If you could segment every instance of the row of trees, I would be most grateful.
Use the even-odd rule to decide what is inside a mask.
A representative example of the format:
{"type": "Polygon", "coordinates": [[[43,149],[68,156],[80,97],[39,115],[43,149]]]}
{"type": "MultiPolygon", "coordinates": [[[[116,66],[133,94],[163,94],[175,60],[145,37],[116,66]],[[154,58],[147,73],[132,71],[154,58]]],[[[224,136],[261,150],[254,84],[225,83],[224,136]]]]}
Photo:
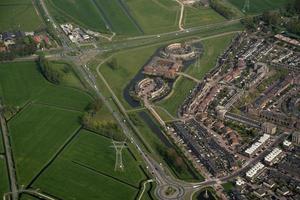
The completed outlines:
{"type": "Polygon", "coordinates": [[[174,148],[165,148],[160,146],[158,147],[157,147],[159,152],[163,158],[169,165],[174,167],[177,172],[181,173],[182,171],[186,170],[187,167],[184,161],[180,155],[177,152],[174,148]]]}
{"type": "Polygon", "coordinates": [[[42,56],[40,56],[39,61],[39,65],[41,72],[47,80],[55,84],[60,84],[62,80],[64,75],[62,71],[58,70],[51,66],[50,62],[42,56]]]}
{"type": "Polygon", "coordinates": [[[221,15],[228,19],[232,19],[235,15],[235,14],[231,7],[227,6],[225,3],[220,0],[210,0],[210,4],[211,8],[212,8],[221,15]]]}
{"type": "Polygon", "coordinates": [[[116,123],[112,121],[108,121],[100,119],[97,117],[97,113],[100,112],[100,111],[103,106],[103,102],[100,100],[95,100],[87,106],[83,115],[80,120],[80,121],[84,128],[94,131],[113,139],[114,140],[119,141],[123,141],[125,138],[124,134],[121,131],[116,123]]]}

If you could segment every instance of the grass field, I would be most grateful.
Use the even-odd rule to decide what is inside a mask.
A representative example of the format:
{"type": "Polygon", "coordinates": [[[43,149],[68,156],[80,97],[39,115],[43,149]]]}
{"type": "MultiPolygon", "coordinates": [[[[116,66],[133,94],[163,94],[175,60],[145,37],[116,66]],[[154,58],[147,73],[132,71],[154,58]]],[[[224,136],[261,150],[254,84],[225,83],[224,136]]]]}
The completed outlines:
{"type": "Polygon", "coordinates": [[[22,107],[25,104],[31,101],[34,101],[40,103],[54,105],[76,110],[82,110],[90,100],[89,96],[79,90],[61,86],[56,86],[47,82],[38,70],[36,63],[32,62],[22,62],[14,63],[0,64],[0,95],[3,99],[5,104],[8,104],[22,107]]]}
{"type": "MultiPolygon", "coordinates": [[[[206,40],[202,42],[204,48],[204,52],[200,60],[200,66],[193,65],[188,68],[186,72],[190,75],[200,80],[202,79],[207,72],[215,66],[218,57],[230,43],[233,36],[233,34],[229,35],[216,38],[206,40]]],[[[167,110],[175,117],[177,114],[177,110],[182,103],[188,94],[194,87],[196,83],[192,81],[182,77],[180,77],[175,83],[173,90],[173,92],[170,97],[157,104],[161,106],[167,110]]]]}
{"type": "Polygon", "coordinates": [[[81,0],[47,0],[47,4],[51,13],[57,21],[61,23],[70,22],[74,22],[86,28],[87,28],[98,31],[107,31],[106,26],[101,13],[97,8],[93,2],[94,1],[88,0],[83,1],[81,0]]]}
{"type": "Polygon", "coordinates": [[[178,25],[179,15],[180,10],[178,5],[175,1],[163,0],[127,0],[126,2],[129,7],[131,12],[135,18],[141,26],[145,33],[149,34],[154,33],[160,33],[168,31],[173,31],[178,29],[178,25]]]}
{"type": "MultiPolygon", "coordinates": [[[[277,9],[281,8],[285,5],[290,2],[293,2],[293,0],[250,0],[249,9],[250,10],[246,10],[246,13],[255,14],[255,13],[259,13],[264,11],[277,9]]],[[[245,1],[243,0],[229,0],[229,2],[236,6],[238,9],[242,10],[244,7],[245,1]]]]}
{"type": "Polygon", "coordinates": [[[131,16],[131,15],[126,6],[122,6],[127,4],[121,4],[121,0],[109,0],[111,1],[103,0],[93,0],[98,7],[99,8],[101,8],[101,10],[108,20],[110,24],[113,31],[117,33],[129,35],[136,35],[141,33],[141,31],[139,28],[139,26],[131,16]]]}
{"type": "Polygon", "coordinates": [[[31,0],[0,0],[0,32],[9,31],[9,30],[13,30],[32,31],[37,29],[43,25],[42,21],[38,15],[33,5],[31,0]]]}
{"type": "Polygon", "coordinates": [[[18,179],[20,184],[27,185],[31,180],[42,168],[74,132],[80,127],[79,118],[87,104],[91,101],[91,97],[85,93],[78,90],[61,86],[56,86],[46,81],[37,68],[36,62],[19,62],[18,63],[0,64],[0,95],[3,99],[5,104],[17,106],[23,109],[14,117],[9,121],[8,126],[12,139],[12,143],[17,170],[18,179]]]}
{"type": "Polygon", "coordinates": [[[32,179],[43,167],[66,141],[70,137],[72,136],[79,127],[78,118],[80,113],[54,107],[33,104],[25,109],[8,123],[9,128],[12,139],[12,148],[13,148],[19,183],[23,185],[28,185],[32,179]]]}
{"type": "Polygon", "coordinates": [[[138,192],[139,188],[139,183],[146,178],[138,166],[137,162],[131,155],[128,150],[124,149],[123,154],[123,160],[125,167],[125,172],[114,172],[115,156],[115,152],[112,146],[111,140],[97,134],[82,130],[72,142],[47,170],[37,179],[33,186],[53,195],[66,200],[77,199],[87,199],[91,200],[96,199],[106,200],[123,199],[134,199],[138,192]]]}
{"type": "Polygon", "coordinates": [[[184,17],[184,27],[189,28],[187,27],[199,26],[216,23],[219,23],[225,21],[226,19],[213,10],[214,9],[203,7],[187,7],[185,8],[184,17]]]}
{"type": "Polygon", "coordinates": [[[0,158],[0,184],[1,182],[0,187],[0,197],[2,198],[4,194],[4,193],[9,192],[9,181],[8,177],[7,170],[6,166],[5,161],[4,159],[0,158]]]}

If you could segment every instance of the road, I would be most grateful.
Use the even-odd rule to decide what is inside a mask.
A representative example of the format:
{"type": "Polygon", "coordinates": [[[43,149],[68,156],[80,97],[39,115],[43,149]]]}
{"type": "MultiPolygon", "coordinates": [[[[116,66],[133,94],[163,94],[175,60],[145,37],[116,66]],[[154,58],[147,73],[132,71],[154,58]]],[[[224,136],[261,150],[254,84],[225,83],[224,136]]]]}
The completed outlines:
{"type": "Polygon", "coordinates": [[[9,133],[8,133],[6,121],[3,115],[3,108],[1,102],[0,103],[0,117],[2,133],[4,147],[5,153],[6,162],[8,170],[8,173],[9,177],[12,200],[17,200],[18,198],[18,189],[16,177],[16,173],[13,159],[12,150],[10,142],[9,133]]]}

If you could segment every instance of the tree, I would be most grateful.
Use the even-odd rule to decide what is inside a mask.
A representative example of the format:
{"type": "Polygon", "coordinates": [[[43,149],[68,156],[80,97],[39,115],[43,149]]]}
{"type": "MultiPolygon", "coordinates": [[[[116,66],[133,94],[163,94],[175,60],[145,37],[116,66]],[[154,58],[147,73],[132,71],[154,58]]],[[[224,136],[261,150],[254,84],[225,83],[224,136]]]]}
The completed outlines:
{"type": "Polygon", "coordinates": [[[268,12],[264,12],[262,16],[263,21],[264,21],[269,25],[278,26],[276,25],[280,24],[281,20],[281,16],[280,16],[279,12],[275,11],[266,11],[268,12]]]}
{"type": "Polygon", "coordinates": [[[119,68],[118,62],[116,58],[112,58],[112,59],[108,64],[111,69],[115,70],[119,68]]]}
{"type": "Polygon", "coordinates": [[[252,31],[256,29],[256,25],[254,21],[254,18],[250,16],[246,16],[241,22],[243,23],[247,30],[251,30],[252,31]]]}

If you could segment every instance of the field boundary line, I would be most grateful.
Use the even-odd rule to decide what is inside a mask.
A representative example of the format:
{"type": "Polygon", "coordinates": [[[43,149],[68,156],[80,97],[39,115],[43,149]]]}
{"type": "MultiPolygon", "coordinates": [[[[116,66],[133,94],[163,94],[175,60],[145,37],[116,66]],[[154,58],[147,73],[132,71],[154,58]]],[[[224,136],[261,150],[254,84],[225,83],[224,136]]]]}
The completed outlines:
{"type": "Polygon", "coordinates": [[[63,151],[71,142],[80,132],[82,128],[82,126],[79,126],[67,139],[64,143],[56,152],[41,169],[32,179],[26,187],[26,189],[29,189],[32,185],[40,176],[55,160],[63,151]]]}
{"type": "Polygon", "coordinates": [[[75,161],[73,160],[70,162],[74,163],[74,164],[86,169],[87,170],[88,170],[95,173],[105,177],[107,177],[116,181],[123,184],[131,187],[135,189],[139,190],[139,187],[132,185],[132,184],[117,178],[113,176],[100,171],[83,163],[79,162],[81,161],[75,161]]]}
{"type": "Polygon", "coordinates": [[[41,102],[36,101],[31,103],[33,104],[31,105],[37,105],[46,107],[55,108],[58,110],[62,110],[66,111],[79,113],[83,113],[82,111],[74,109],[67,107],[54,105],[41,102]]]}

